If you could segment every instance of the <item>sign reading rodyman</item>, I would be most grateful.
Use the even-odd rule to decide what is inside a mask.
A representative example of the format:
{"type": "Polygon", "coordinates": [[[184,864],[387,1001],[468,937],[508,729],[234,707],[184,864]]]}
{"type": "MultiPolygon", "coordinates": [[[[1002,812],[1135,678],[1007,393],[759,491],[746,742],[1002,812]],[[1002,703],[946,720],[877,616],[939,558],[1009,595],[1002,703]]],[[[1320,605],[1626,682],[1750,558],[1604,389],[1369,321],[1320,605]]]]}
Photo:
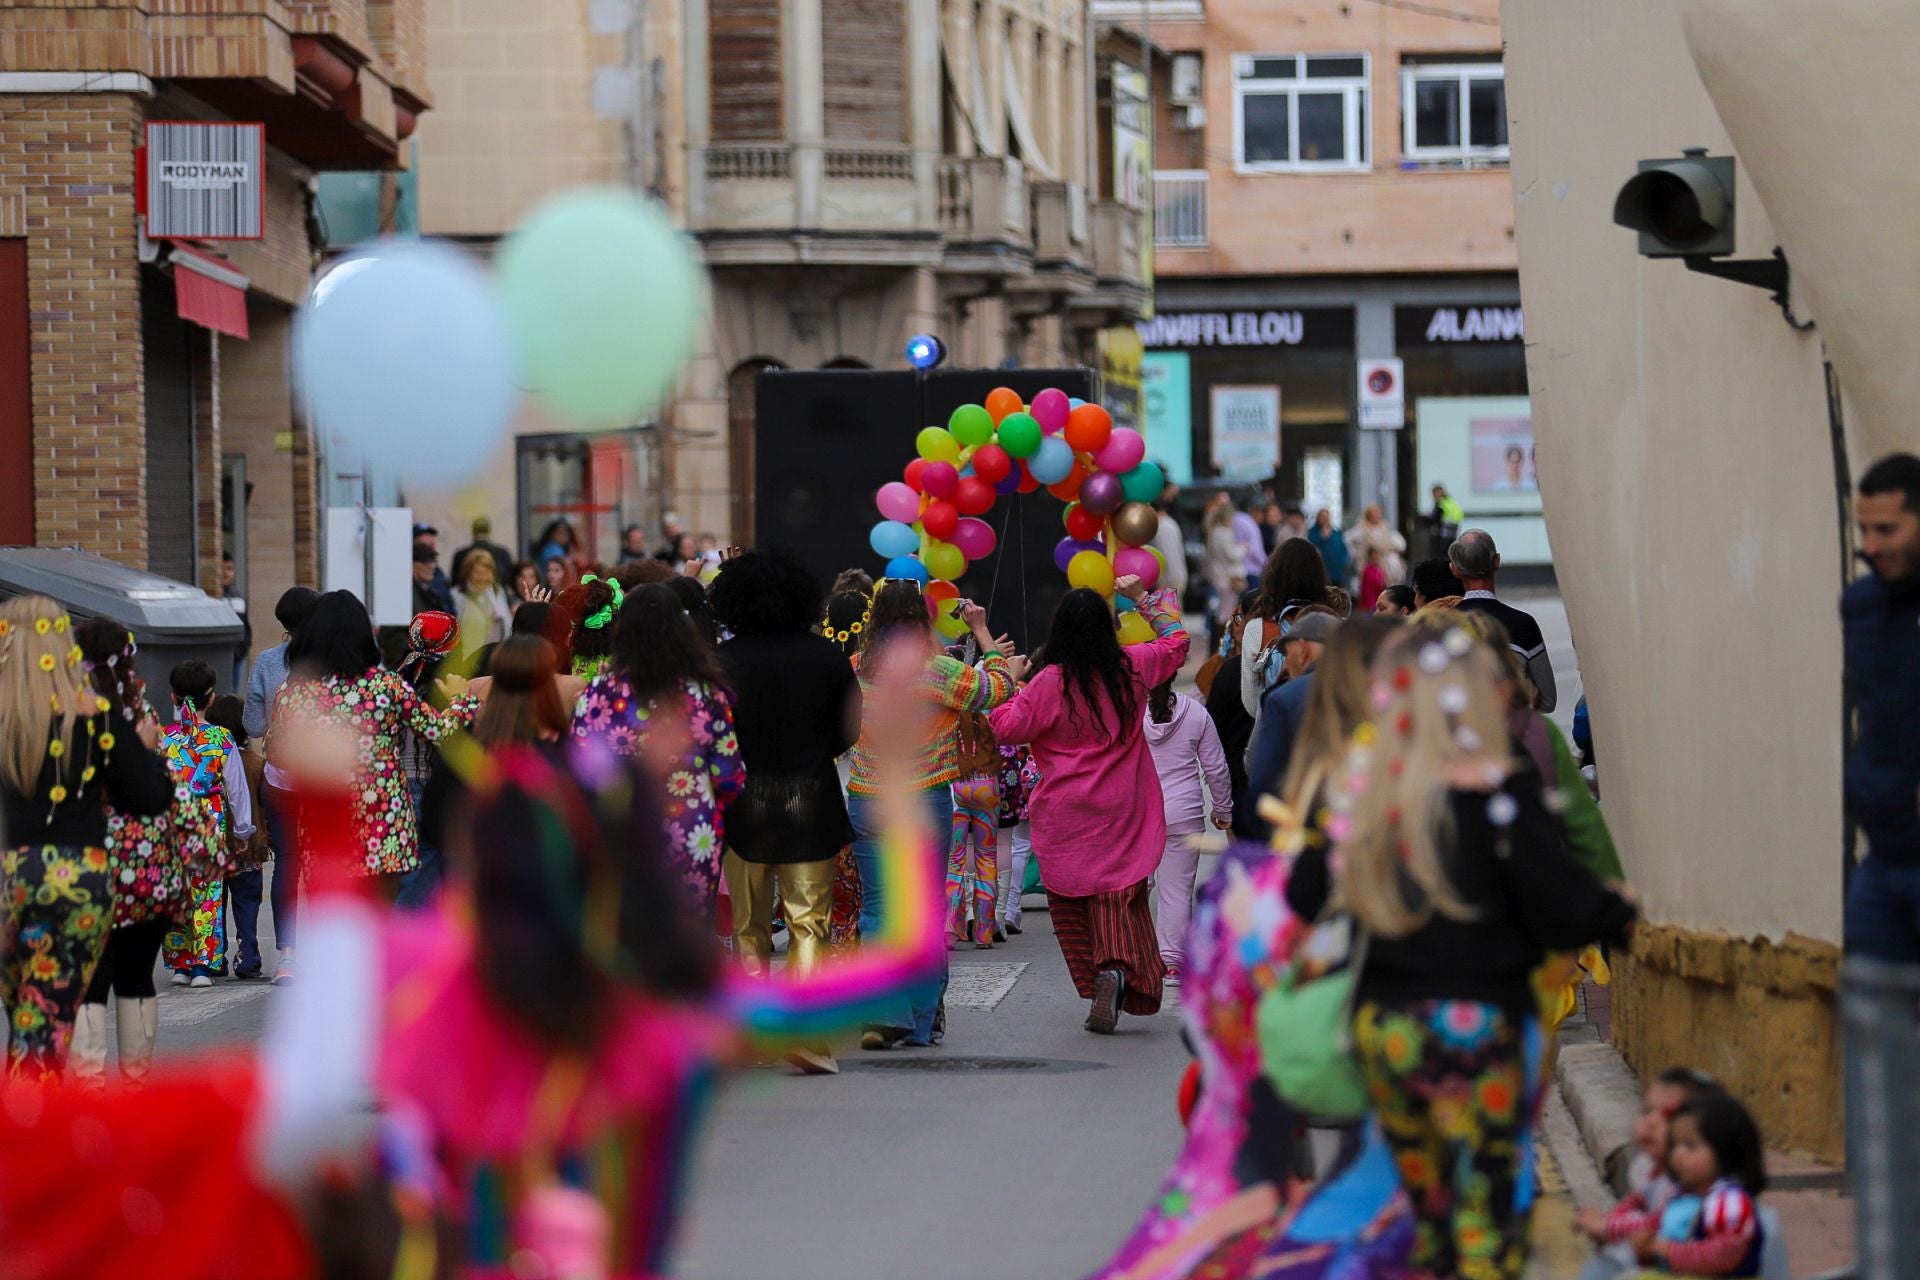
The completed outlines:
{"type": "Polygon", "coordinates": [[[265,152],[263,124],[152,121],[147,124],[143,200],[149,238],[230,239],[264,238],[265,152]]]}

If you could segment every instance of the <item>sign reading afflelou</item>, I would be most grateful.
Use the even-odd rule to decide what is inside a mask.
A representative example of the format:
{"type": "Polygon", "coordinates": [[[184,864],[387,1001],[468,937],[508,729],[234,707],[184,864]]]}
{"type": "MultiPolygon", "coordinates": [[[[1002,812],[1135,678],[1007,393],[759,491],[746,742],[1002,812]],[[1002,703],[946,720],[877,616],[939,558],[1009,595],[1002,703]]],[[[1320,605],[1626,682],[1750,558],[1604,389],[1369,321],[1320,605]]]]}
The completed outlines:
{"type": "Polygon", "coordinates": [[[1446,306],[1396,307],[1396,346],[1472,343],[1522,342],[1525,338],[1523,308],[1515,306],[1446,306]]]}
{"type": "Polygon", "coordinates": [[[143,199],[149,238],[186,238],[210,240],[264,238],[265,160],[264,124],[164,122],[147,123],[143,199]]]}
{"type": "Polygon", "coordinates": [[[1352,343],[1352,310],[1343,308],[1203,311],[1160,311],[1151,319],[1135,324],[1147,349],[1227,347],[1336,346],[1352,343]]]}

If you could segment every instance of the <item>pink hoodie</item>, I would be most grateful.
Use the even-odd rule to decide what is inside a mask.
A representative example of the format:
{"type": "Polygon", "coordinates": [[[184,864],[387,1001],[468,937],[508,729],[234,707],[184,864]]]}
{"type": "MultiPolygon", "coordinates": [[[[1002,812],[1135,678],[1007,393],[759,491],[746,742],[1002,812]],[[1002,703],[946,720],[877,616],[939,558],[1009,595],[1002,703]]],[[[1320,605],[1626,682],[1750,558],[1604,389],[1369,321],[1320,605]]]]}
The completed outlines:
{"type": "Polygon", "coordinates": [[[1153,721],[1150,711],[1145,718],[1145,734],[1159,779],[1164,804],[1166,824],[1169,834],[1192,834],[1204,830],[1208,813],[1200,785],[1203,771],[1215,814],[1230,819],[1233,805],[1228,767],[1216,728],[1202,704],[1185,694],[1175,693],[1171,717],[1164,725],[1153,721]]]}

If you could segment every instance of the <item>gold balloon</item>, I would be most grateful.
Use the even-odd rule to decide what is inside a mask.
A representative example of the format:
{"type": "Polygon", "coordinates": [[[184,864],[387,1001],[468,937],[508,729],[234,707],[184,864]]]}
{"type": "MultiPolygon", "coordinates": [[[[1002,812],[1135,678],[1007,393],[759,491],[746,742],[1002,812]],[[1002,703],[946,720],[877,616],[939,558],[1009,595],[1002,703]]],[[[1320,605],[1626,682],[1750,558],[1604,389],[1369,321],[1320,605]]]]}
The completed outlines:
{"type": "Polygon", "coordinates": [[[1111,517],[1112,527],[1119,541],[1129,546],[1142,546],[1153,540],[1158,528],[1158,516],[1151,506],[1145,503],[1133,502],[1122,505],[1111,517]]]}

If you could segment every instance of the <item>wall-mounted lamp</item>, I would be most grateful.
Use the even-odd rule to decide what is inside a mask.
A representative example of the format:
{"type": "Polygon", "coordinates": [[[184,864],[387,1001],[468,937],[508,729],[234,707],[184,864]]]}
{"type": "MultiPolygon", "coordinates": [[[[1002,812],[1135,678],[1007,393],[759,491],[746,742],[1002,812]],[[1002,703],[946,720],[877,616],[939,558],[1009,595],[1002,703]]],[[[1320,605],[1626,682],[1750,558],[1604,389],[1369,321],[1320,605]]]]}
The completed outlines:
{"type": "Polygon", "coordinates": [[[1789,309],[1790,272],[1783,251],[1777,247],[1768,259],[1729,260],[1735,251],[1736,196],[1736,160],[1730,156],[1709,157],[1706,148],[1688,148],[1680,158],[1639,161],[1637,174],[1623,185],[1614,204],[1613,221],[1639,234],[1639,253],[1646,257],[1680,257],[1689,270],[1768,290],[1793,329],[1810,329],[1813,324],[1795,321],[1789,309]]]}

